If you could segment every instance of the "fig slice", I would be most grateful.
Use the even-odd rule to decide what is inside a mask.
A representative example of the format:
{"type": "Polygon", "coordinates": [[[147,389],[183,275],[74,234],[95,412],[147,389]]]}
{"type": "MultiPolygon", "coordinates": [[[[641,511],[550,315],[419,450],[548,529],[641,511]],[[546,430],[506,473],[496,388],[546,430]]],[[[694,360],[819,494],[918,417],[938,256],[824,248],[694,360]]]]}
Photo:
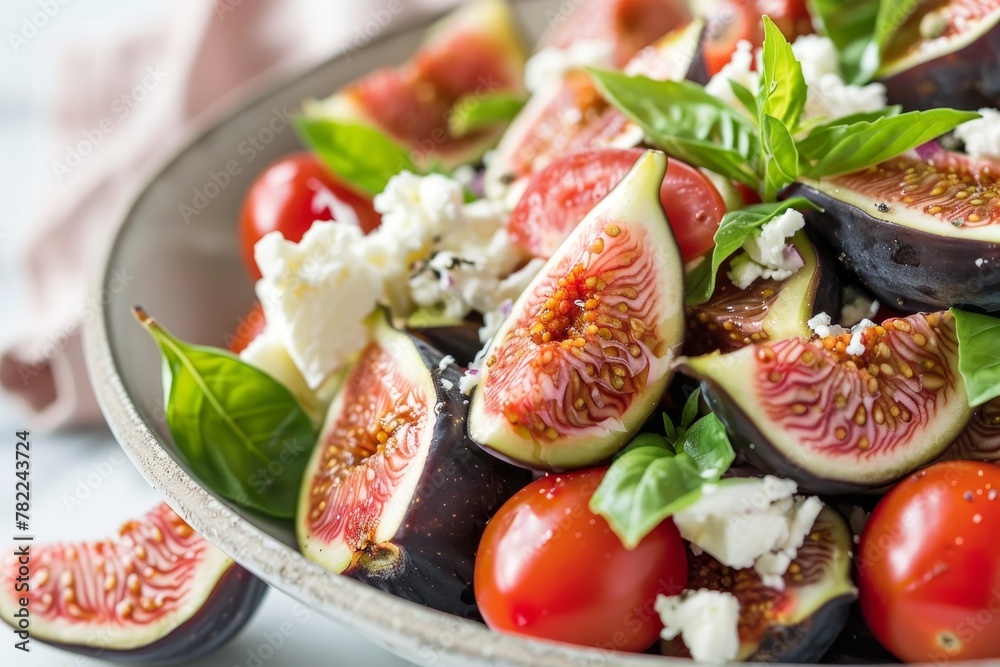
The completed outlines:
{"type": "MultiPolygon", "coordinates": [[[[736,570],[724,565],[706,553],[689,554],[688,588],[731,592],[740,602],[739,634],[740,644],[737,661],[814,663],[829,649],[844,627],[857,592],[851,581],[851,536],[844,521],[835,510],[824,506],[784,577],[784,590],[765,586],[753,568],[736,570]]],[[[672,656],[689,655],[679,639],[661,644],[662,653],[672,656]]]]}
{"type": "Polygon", "coordinates": [[[748,460],[761,469],[794,479],[803,490],[813,493],[841,493],[880,487],[937,458],[967,424],[972,413],[957,365],[957,341],[953,316],[948,311],[891,319],[860,334],[861,353],[857,357],[846,350],[853,346],[851,334],[810,340],[795,338],[746,348],[726,355],[715,353],[683,361],[683,370],[702,381],[708,401],[748,460]]]}
{"type": "Polygon", "coordinates": [[[1000,310],[1000,162],[937,149],[924,159],[914,154],[903,155],[868,169],[815,181],[805,180],[788,188],[787,196],[802,196],[816,203],[824,212],[812,211],[805,214],[809,227],[832,246],[847,269],[853,272],[884,303],[895,304],[908,310],[943,309],[959,304],[975,306],[990,311],[1000,310]]]}
{"type": "Polygon", "coordinates": [[[373,339],[348,370],[342,388],[334,399],[305,474],[295,523],[301,551],[309,558],[333,572],[346,574],[395,595],[447,612],[473,618],[479,617],[471,593],[475,550],[487,521],[509,496],[531,481],[530,473],[501,463],[475,446],[466,436],[467,398],[458,390],[462,370],[421,339],[392,328],[382,312],[373,316],[373,339]]]}
{"type": "Polygon", "coordinates": [[[890,104],[901,104],[910,109],[926,109],[945,107],[972,110],[1000,105],[1000,6],[992,0],[938,0],[922,3],[902,25],[886,48],[877,76],[886,86],[890,104]]]}
{"type": "Polygon", "coordinates": [[[726,354],[749,345],[798,336],[810,337],[812,333],[805,323],[818,312],[835,312],[839,310],[840,292],[832,262],[821,256],[806,234],[800,231],[790,242],[803,260],[803,267],[786,280],[759,279],[742,291],[727,276],[730,265],[728,261],[721,266],[713,295],[707,303],[686,307],[687,329],[684,352],[688,356],[707,354],[717,350],[726,354]]]}
{"type": "Polygon", "coordinates": [[[474,0],[450,13],[430,28],[420,49],[401,67],[378,69],[324,99],[307,101],[303,108],[307,116],[364,124],[382,130],[408,151],[418,166],[429,168],[438,166],[449,169],[477,160],[499,140],[504,128],[500,125],[456,137],[449,132],[449,117],[472,99],[497,93],[522,95],[525,55],[511,7],[506,0],[474,0]]]}
{"type": "Polygon", "coordinates": [[[262,599],[268,587],[196,533],[165,504],[161,504],[141,518],[124,523],[116,537],[102,541],[73,544],[31,544],[27,588],[19,592],[14,591],[20,567],[17,546],[6,551],[2,568],[7,585],[0,592],[0,617],[17,628],[20,597],[28,598],[31,637],[67,650],[111,661],[160,665],[188,662],[211,652],[228,642],[245,626],[262,599]]]}
{"type": "Polygon", "coordinates": [[[469,413],[469,435],[480,445],[516,463],[544,469],[579,468],[598,462],[616,452],[636,431],[656,406],[672,376],[672,363],[683,340],[683,272],[679,251],[660,203],[660,186],[666,170],[666,156],[654,150],[643,153],[621,182],[586,215],[525,290],[487,348],[469,413]]]}

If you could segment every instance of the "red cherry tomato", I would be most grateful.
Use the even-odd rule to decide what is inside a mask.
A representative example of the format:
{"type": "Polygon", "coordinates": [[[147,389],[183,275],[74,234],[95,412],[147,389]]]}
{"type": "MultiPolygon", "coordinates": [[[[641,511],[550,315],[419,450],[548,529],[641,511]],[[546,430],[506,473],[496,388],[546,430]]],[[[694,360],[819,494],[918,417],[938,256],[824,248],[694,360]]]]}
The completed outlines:
{"type": "Polygon", "coordinates": [[[858,559],[860,602],[865,619],[880,642],[897,657],[908,662],[933,662],[938,665],[955,660],[1000,658],[1000,550],[996,544],[1000,528],[1000,466],[972,461],[954,461],[935,464],[902,480],[877,505],[862,534],[858,559]]]}
{"type": "Polygon", "coordinates": [[[264,312],[260,303],[255,303],[247,315],[240,320],[234,332],[225,334],[224,341],[229,350],[236,354],[241,352],[264,330],[266,323],[264,312]]]}
{"type": "MultiPolygon", "coordinates": [[[[608,149],[574,154],[555,161],[533,177],[510,217],[507,228],[515,243],[536,256],[549,257],[590,210],[624,177],[643,151],[639,149],[608,149]]],[[[725,203],[719,193],[703,173],[676,159],[670,159],[661,190],[661,200],[685,262],[703,255],[714,246],[714,235],[725,212],[725,203]]]]}
{"type": "Polygon", "coordinates": [[[298,153],[284,158],[273,164],[257,177],[244,199],[240,219],[240,241],[242,257],[253,279],[260,279],[260,274],[253,257],[253,246],[264,234],[277,230],[288,240],[298,242],[315,220],[335,220],[348,217],[356,218],[365,234],[379,226],[380,216],[374,209],[371,200],[350,190],[336,180],[311,153],[298,153]]]}
{"type": "Polygon", "coordinates": [[[709,17],[702,49],[707,72],[711,77],[729,62],[738,42],[746,39],[756,48],[761,46],[764,38],[762,16],[768,15],[788,40],[793,41],[796,36],[812,32],[811,20],[804,0],[717,0],[709,17]]]}
{"type": "Polygon", "coordinates": [[[477,552],[474,581],[477,603],[486,623],[496,630],[612,650],[643,651],[655,642],[662,627],[653,606],[658,594],[679,594],[687,582],[687,560],[684,544],[672,520],[662,522],[632,552],[625,549],[604,518],[591,513],[587,505],[607,469],[595,468],[571,473],[549,475],[530,484],[507,501],[488,524],[477,552]]]}

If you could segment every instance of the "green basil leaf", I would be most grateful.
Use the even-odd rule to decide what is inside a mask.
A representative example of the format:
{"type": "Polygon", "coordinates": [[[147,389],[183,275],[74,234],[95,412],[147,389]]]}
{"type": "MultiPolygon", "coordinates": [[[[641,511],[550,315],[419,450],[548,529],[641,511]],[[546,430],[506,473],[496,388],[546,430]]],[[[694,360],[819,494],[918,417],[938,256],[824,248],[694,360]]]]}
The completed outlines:
{"type": "Polygon", "coordinates": [[[789,209],[807,210],[817,208],[809,201],[800,197],[780,202],[762,203],[726,213],[714,237],[715,243],[711,259],[704,259],[688,277],[687,305],[697,305],[707,302],[715,290],[716,276],[721,265],[742,247],[743,243],[757,230],[789,209]]]}
{"type": "Polygon", "coordinates": [[[703,479],[717,480],[730,466],[735,458],[735,453],[730,442],[725,428],[721,421],[713,414],[709,414],[696,422],[685,434],[680,449],[694,460],[701,473],[703,479]]]}
{"type": "Polygon", "coordinates": [[[418,171],[409,153],[397,143],[378,130],[366,125],[341,122],[333,119],[298,116],[295,122],[296,129],[304,144],[321,159],[328,168],[356,190],[373,196],[383,191],[390,178],[404,170],[418,171]]]}
{"type": "Polygon", "coordinates": [[[696,389],[686,400],[682,410],[681,423],[681,427],[686,430],[693,424],[698,413],[700,394],[700,390],[696,389]]]}
{"type": "Polygon", "coordinates": [[[753,118],[758,118],[759,114],[756,97],[750,90],[735,80],[729,80],[730,87],[739,102],[743,105],[753,118]]]}
{"type": "Polygon", "coordinates": [[[757,132],[752,122],[708,93],[699,85],[685,81],[655,81],[643,76],[629,76],[619,72],[590,69],[591,74],[605,98],[641,127],[651,142],[669,154],[688,163],[711,170],[756,189],[760,183],[754,164],[759,151],[757,132]]]}
{"type": "Polygon", "coordinates": [[[1000,319],[985,315],[954,309],[950,310],[955,317],[958,343],[959,363],[959,370],[964,379],[970,407],[976,407],[1000,396],[1000,319]]]}
{"type": "Polygon", "coordinates": [[[163,359],[163,374],[166,420],[175,444],[194,473],[214,491],[242,506],[279,518],[294,518],[301,480],[317,435],[307,414],[299,405],[289,389],[269,375],[224,350],[187,344],[177,339],[139,308],[133,312],[160,348],[163,359]]]}
{"type": "Polygon", "coordinates": [[[803,143],[807,145],[814,133],[819,137],[823,133],[834,127],[851,125],[862,122],[873,122],[881,118],[897,116],[903,111],[901,105],[893,105],[879,110],[868,112],[859,112],[828,121],[814,122],[815,124],[810,127],[804,127],[799,129],[808,131],[808,135],[804,139],[799,142],[800,146],[800,151],[803,143]]]}
{"type": "Polygon", "coordinates": [[[676,441],[678,437],[678,431],[668,414],[664,413],[663,416],[663,421],[666,438],[671,444],[676,441]]]}
{"type": "Polygon", "coordinates": [[[862,60],[873,35],[880,4],[878,0],[808,0],[810,13],[814,20],[818,18],[821,25],[820,32],[828,36],[837,48],[841,72],[845,80],[854,83],[863,84],[869,81],[874,71],[862,73],[862,60]]]}
{"type": "MultiPolygon", "coordinates": [[[[713,413],[694,423],[684,434],[675,452],[664,438],[653,434],[643,434],[637,437],[612,464],[590,502],[590,510],[605,517],[626,548],[632,549],[663,520],[700,499],[703,485],[717,482],[735,458],[724,427],[713,413]]],[[[685,404],[697,406],[697,392],[685,404]]]]}
{"type": "Polygon", "coordinates": [[[676,454],[664,448],[647,446],[633,449],[614,461],[589,502],[591,511],[604,517],[627,549],[634,549],[648,533],[666,518],[696,501],[701,496],[701,488],[705,481],[695,461],[686,453],[676,454]]]}
{"type": "Polygon", "coordinates": [[[764,112],[761,118],[761,148],[764,171],[764,190],[761,197],[765,201],[774,201],[779,193],[799,177],[799,157],[795,142],[787,127],[778,119],[764,112]]]}
{"type": "Polygon", "coordinates": [[[924,111],[917,111],[844,125],[826,126],[813,131],[808,137],[798,143],[798,149],[804,161],[804,174],[810,178],[819,178],[859,170],[879,163],[908,151],[952,130],[960,124],[980,117],[979,113],[942,108],[924,111]]]}
{"type": "Polygon", "coordinates": [[[763,16],[764,35],[761,78],[756,100],[761,124],[765,115],[771,115],[788,129],[789,134],[797,130],[806,103],[807,89],[800,63],[796,60],[790,44],[768,16],[763,16]]]}
{"type": "Polygon", "coordinates": [[[504,92],[495,92],[486,96],[479,94],[470,94],[458,100],[448,116],[449,133],[455,137],[461,137],[471,132],[497,125],[507,124],[515,117],[525,104],[525,98],[504,92]]]}

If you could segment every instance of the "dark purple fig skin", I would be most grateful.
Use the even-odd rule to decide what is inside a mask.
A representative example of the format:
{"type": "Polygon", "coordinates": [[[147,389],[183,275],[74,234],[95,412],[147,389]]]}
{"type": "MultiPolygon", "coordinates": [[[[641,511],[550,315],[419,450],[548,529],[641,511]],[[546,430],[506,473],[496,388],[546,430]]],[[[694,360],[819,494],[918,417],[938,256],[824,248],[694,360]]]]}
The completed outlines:
{"type": "Polygon", "coordinates": [[[508,498],[533,480],[530,471],[505,464],[481,449],[467,437],[466,424],[469,399],[458,388],[463,371],[453,363],[441,371],[439,364],[445,354],[411,334],[411,338],[432,377],[437,391],[433,439],[418,486],[400,527],[387,548],[385,561],[376,563],[362,557],[343,573],[389,593],[435,609],[474,620],[481,620],[474,598],[472,583],[476,551],[487,522],[508,498]],[[452,383],[452,388],[444,389],[441,380],[452,383]]]}
{"type": "Polygon", "coordinates": [[[413,328],[407,328],[409,334],[427,343],[438,350],[443,354],[452,356],[458,365],[466,366],[472,362],[483,345],[479,338],[480,323],[468,321],[453,325],[413,328]]]}
{"type": "Polygon", "coordinates": [[[791,479],[798,483],[800,493],[821,494],[842,494],[866,491],[866,487],[839,480],[833,480],[822,478],[796,465],[770,444],[754,423],[728,394],[721,387],[709,380],[704,380],[701,385],[703,395],[712,410],[726,428],[731,441],[738,453],[745,461],[762,471],[791,479]]]}
{"type": "MultiPolygon", "coordinates": [[[[199,612],[165,636],[145,646],[128,650],[114,650],[88,646],[50,642],[45,642],[60,649],[106,661],[157,666],[187,663],[212,653],[232,640],[247,624],[259,606],[269,586],[237,564],[233,564],[222,576],[199,612]]],[[[95,636],[99,636],[100,628],[95,628],[95,636]]]]}
{"type": "Polygon", "coordinates": [[[966,110],[1000,106],[1000,22],[982,36],[964,48],[882,79],[882,83],[886,86],[888,104],[902,104],[906,110],[923,110],[944,107],[966,110]]]}
{"type": "Polygon", "coordinates": [[[876,218],[859,208],[836,199],[805,184],[796,183],[784,191],[787,197],[803,196],[824,210],[804,213],[809,229],[833,248],[838,259],[846,269],[856,275],[865,286],[885,304],[911,312],[942,310],[958,305],[970,306],[988,311],[1000,311],[1000,244],[983,241],[940,236],[876,218]],[[975,264],[978,258],[985,260],[980,267],[975,264]]]}

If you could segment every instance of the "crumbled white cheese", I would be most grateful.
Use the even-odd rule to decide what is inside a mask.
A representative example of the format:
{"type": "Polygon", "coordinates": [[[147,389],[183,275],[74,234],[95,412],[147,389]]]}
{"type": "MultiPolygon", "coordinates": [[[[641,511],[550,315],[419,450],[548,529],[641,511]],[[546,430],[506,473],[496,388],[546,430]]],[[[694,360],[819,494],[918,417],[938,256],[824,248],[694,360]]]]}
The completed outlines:
{"type": "Polygon", "coordinates": [[[674,514],[674,521],[683,537],[724,564],[737,569],[756,567],[766,586],[783,588],[783,574],[793,559],[823,506],[819,498],[796,496],[797,484],[793,481],[765,475],[762,479],[748,478],[727,480],[720,484],[704,486],[702,497],[691,505],[674,514]]]}
{"type": "Polygon", "coordinates": [[[728,276],[733,284],[740,289],[746,289],[758,278],[785,280],[805,265],[801,256],[793,246],[786,243],[786,239],[791,237],[805,225],[804,217],[796,210],[790,209],[781,215],[765,224],[745,241],[742,247],[744,251],[732,260],[728,276]]]}
{"type": "Polygon", "coordinates": [[[750,114],[738,100],[733,92],[730,81],[740,84],[745,87],[752,93],[756,94],[759,84],[759,75],[755,69],[755,60],[752,44],[746,40],[739,40],[729,62],[709,80],[705,87],[705,91],[743,113],[750,114]]]}
{"type": "Polygon", "coordinates": [[[439,380],[440,384],[445,391],[451,391],[454,387],[454,383],[446,378],[440,378],[439,380]]]}
{"type": "Polygon", "coordinates": [[[279,232],[268,233],[255,245],[255,260],[263,276],[254,288],[264,310],[268,326],[283,344],[311,390],[316,389],[351,356],[363,348],[370,336],[363,320],[375,309],[382,292],[382,279],[378,270],[358,252],[364,238],[358,227],[333,222],[315,222],[298,244],[286,241],[279,232]]]}
{"type": "Polygon", "coordinates": [[[438,367],[440,371],[445,371],[449,365],[455,364],[456,360],[452,355],[445,355],[439,363],[438,367]]]}
{"type": "Polygon", "coordinates": [[[967,154],[978,157],[982,156],[1000,158],[1000,110],[989,108],[979,109],[982,118],[971,120],[960,125],[954,130],[955,136],[964,142],[967,154]]]}
{"type": "Polygon", "coordinates": [[[386,190],[375,198],[376,209],[384,215],[381,227],[364,239],[364,255],[383,271],[385,294],[384,300],[397,315],[406,315],[417,307],[438,307],[447,318],[460,319],[472,311],[489,312],[505,299],[518,297],[520,272],[511,274],[523,260],[523,254],[511,241],[505,227],[507,215],[500,201],[480,200],[465,204],[461,182],[439,174],[420,176],[403,172],[389,180],[386,190]]]}
{"type": "Polygon", "coordinates": [[[531,93],[536,93],[558,83],[568,71],[589,66],[600,66],[605,67],[613,65],[614,51],[614,43],[608,40],[575,40],[566,48],[546,47],[534,54],[525,65],[525,86],[531,93]]]}
{"type": "Polygon", "coordinates": [[[293,394],[303,408],[315,422],[321,421],[325,406],[324,401],[309,386],[292,359],[286,347],[276,332],[276,328],[268,325],[239,353],[241,360],[263,371],[282,384],[293,394]]]}
{"type": "Polygon", "coordinates": [[[832,324],[832,319],[830,315],[825,312],[820,312],[807,321],[807,325],[818,337],[823,338],[830,336],[838,336],[848,332],[849,330],[837,324],[832,324]]]}
{"type": "Polygon", "coordinates": [[[852,337],[850,343],[846,348],[846,352],[854,356],[861,356],[865,351],[865,347],[862,341],[863,334],[867,329],[875,327],[875,323],[867,319],[864,319],[854,326],[851,330],[852,337]]]}
{"type": "Polygon", "coordinates": [[[985,264],[989,263],[987,262],[989,261],[983,258],[977,258],[975,261],[975,266],[976,264],[977,268],[982,268],[985,264]]]}
{"type": "Polygon", "coordinates": [[[658,595],[654,607],[664,626],[661,635],[663,639],[672,640],[679,635],[695,661],[717,663],[731,662],[737,657],[739,646],[738,626],[740,607],[738,599],[730,593],[705,589],[689,590],[677,596],[658,595]]]}

